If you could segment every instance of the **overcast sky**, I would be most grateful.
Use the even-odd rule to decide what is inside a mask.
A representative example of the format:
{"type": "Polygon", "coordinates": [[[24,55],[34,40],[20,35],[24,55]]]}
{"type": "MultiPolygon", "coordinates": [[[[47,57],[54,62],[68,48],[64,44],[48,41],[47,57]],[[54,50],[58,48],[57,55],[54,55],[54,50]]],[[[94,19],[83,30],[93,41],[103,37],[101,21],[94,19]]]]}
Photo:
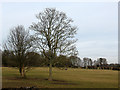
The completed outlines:
{"type": "Polygon", "coordinates": [[[54,2],[29,3],[22,3],[18,2],[20,3],[3,3],[2,6],[2,32],[0,32],[0,37],[2,34],[2,40],[5,40],[8,34],[9,34],[10,28],[11,28],[18,25],[24,25],[27,30],[32,23],[33,22],[37,22],[35,15],[42,11],[46,8],[55,8],[60,11],[62,11],[66,13],[68,17],[72,18],[74,21],[73,25],[77,26],[79,28],[78,29],[76,37],[78,40],[76,44],[79,54],[78,56],[82,59],[84,57],[89,57],[95,60],[100,57],[104,57],[107,58],[108,63],[117,63],[118,61],[118,3],[116,2],[92,2],[86,3],[88,2],[82,3],[84,2],[70,3],[62,3],[58,2],[54,3],[54,2]]]}

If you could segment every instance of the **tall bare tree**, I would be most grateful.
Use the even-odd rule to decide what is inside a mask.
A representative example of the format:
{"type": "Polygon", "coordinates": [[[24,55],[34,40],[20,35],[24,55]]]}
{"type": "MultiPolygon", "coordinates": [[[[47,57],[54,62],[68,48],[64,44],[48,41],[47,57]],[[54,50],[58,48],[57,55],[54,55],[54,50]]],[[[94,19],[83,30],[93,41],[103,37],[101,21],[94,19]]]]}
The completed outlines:
{"type": "Polygon", "coordinates": [[[99,65],[100,69],[102,67],[100,66],[107,64],[107,62],[106,58],[98,58],[97,61],[99,65]]]}
{"type": "Polygon", "coordinates": [[[39,49],[45,56],[49,61],[50,65],[49,63],[49,80],[52,80],[52,68],[53,60],[55,60],[55,57],[60,54],[66,55],[77,54],[75,45],[73,44],[77,41],[74,39],[73,39],[76,33],[77,28],[73,26],[72,27],[71,22],[73,22],[73,20],[68,18],[64,12],[57,11],[56,9],[52,8],[47,8],[42,12],[41,12],[37,15],[36,16],[38,20],[38,23],[33,23],[30,27],[34,32],[35,30],[35,32],[34,36],[37,48],[39,48],[39,49]],[[50,55],[46,55],[46,52],[50,53],[48,54],[50,55]]]}
{"type": "Polygon", "coordinates": [[[27,64],[26,65],[27,61],[26,57],[28,52],[30,52],[31,48],[32,50],[32,45],[33,45],[31,36],[29,35],[29,31],[25,30],[25,28],[21,25],[18,26],[11,29],[10,34],[8,37],[7,42],[5,44],[4,48],[10,51],[12,51],[15,57],[15,60],[19,69],[19,71],[22,77],[25,77],[25,68],[27,64]]]}
{"type": "Polygon", "coordinates": [[[88,58],[88,66],[92,66],[92,59],[90,58],[88,58]]]}
{"type": "Polygon", "coordinates": [[[86,57],[83,58],[84,67],[87,69],[88,63],[88,58],[86,57]]]}

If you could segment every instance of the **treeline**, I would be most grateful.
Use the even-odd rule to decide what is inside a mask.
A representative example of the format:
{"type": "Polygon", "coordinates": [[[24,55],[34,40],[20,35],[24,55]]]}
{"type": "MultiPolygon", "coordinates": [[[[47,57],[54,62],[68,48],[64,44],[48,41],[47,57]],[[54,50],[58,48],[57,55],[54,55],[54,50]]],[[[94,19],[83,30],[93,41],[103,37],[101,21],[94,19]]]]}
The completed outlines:
{"type": "MultiPolygon", "coordinates": [[[[58,55],[54,61],[52,66],[54,67],[63,68],[71,67],[72,68],[76,68],[91,69],[100,69],[115,70],[120,70],[120,64],[116,64],[110,63],[112,64],[107,64],[107,60],[104,58],[98,58],[98,59],[93,61],[92,59],[88,58],[85,57],[85,59],[84,57],[82,61],[79,57],[75,56],[70,56],[68,57],[64,55],[60,55],[59,57],[58,55]]],[[[26,55],[27,61],[26,59],[25,66],[32,67],[48,67],[49,65],[49,60],[45,58],[47,57],[44,56],[44,54],[39,54],[35,52],[28,52],[26,55]]],[[[3,51],[2,52],[2,66],[9,67],[17,67],[18,65],[16,58],[16,57],[13,51],[5,50],[3,51]]]]}
{"type": "Polygon", "coordinates": [[[98,58],[97,60],[93,60],[90,58],[86,58],[88,57],[83,58],[83,60],[79,59],[81,58],[76,57],[76,60],[75,58],[73,63],[72,61],[73,66],[76,68],[90,69],[101,69],[114,70],[120,70],[120,64],[115,63],[117,64],[112,63],[110,64],[107,63],[107,59],[105,58],[98,58]]]}
{"type": "MultiPolygon", "coordinates": [[[[110,70],[120,70],[120,64],[104,64],[106,65],[102,65],[92,66],[88,66],[88,69],[102,69],[105,70],[103,69],[110,70]]],[[[86,67],[81,67],[84,68],[86,67]]]]}
{"type": "MultiPolygon", "coordinates": [[[[27,59],[25,63],[24,62],[25,66],[32,67],[44,67],[49,66],[49,60],[45,58],[47,57],[44,56],[44,54],[39,54],[35,52],[29,52],[25,55],[27,59]]],[[[13,51],[5,50],[3,51],[2,52],[2,66],[9,67],[17,67],[18,65],[16,58],[16,56],[13,51]]],[[[71,58],[63,55],[59,55],[61,56],[57,56],[53,63],[53,67],[73,67],[71,60],[71,58]]]]}

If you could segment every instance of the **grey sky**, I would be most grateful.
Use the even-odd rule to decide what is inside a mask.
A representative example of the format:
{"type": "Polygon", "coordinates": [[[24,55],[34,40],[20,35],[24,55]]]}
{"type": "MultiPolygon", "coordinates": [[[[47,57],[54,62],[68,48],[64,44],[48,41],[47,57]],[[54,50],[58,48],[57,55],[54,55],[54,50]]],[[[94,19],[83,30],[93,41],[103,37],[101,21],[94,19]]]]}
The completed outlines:
{"type": "Polygon", "coordinates": [[[3,3],[2,6],[2,33],[0,33],[2,36],[2,40],[5,40],[7,36],[9,33],[10,28],[17,25],[24,25],[27,30],[32,23],[37,21],[35,14],[37,14],[42,11],[46,8],[55,8],[60,11],[62,11],[66,13],[68,17],[72,18],[74,21],[74,23],[73,24],[78,27],[78,31],[76,37],[78,40],[76,44],[77,48],[79,52],[79,57],[81,58],[86,57],[90,57],[94,60],[98,58],[99,57],[103,57],[107,58],[109,64],[110,63],[117,63],[118,61],[118,46],[118,3],[116,2],[92,2],[86,3],[88,2],[82,3],[83,2],[75,3],[65,3],[60,2],[56,3],[50,2],[51,3],[46,2],[42,3],[27,3],[23,2],[25,3],[3,3]]]}

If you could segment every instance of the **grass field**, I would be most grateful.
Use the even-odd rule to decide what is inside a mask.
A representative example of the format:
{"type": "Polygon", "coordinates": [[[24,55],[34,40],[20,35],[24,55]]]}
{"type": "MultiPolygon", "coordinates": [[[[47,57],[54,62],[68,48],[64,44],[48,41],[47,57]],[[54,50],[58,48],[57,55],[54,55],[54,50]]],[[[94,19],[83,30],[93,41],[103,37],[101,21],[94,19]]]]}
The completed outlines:
{"type": "Polygon", "coordinates": [[[53,68],[53,81],[49,81],[47,80],[48,76],[48,69],[47,67],[39,68],[34,68],[27,73],[27,79],[21,79],[19,75],[18,69],[7,67],[2,67],[2,87],[5,88],[12,88],[29,87],[34,86],[38,88],[117,88],[118,86],[118,71],[106,70],[97,70],[87,69],[83,69],[75,68],[77,69],[72,68],[68,68],[68,70],[61,70],[57,68],[53,68]]]}

